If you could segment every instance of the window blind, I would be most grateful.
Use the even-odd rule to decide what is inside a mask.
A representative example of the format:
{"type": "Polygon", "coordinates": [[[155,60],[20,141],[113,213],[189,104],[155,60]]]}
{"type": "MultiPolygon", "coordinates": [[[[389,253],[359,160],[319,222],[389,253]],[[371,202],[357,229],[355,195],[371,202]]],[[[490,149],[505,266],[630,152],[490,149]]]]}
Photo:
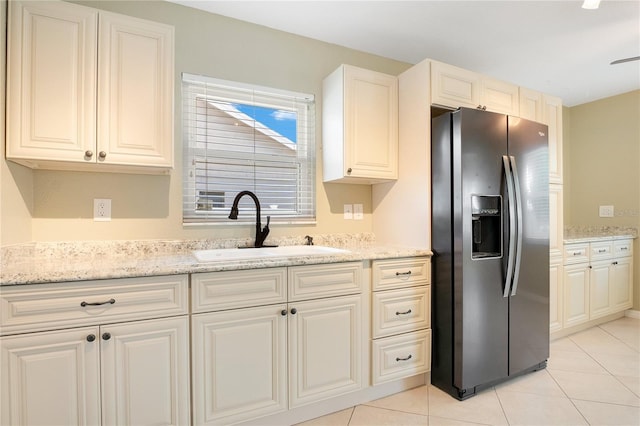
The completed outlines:
{"type": "MultiPolygon", "coordinates": [[[[274,223],[315,222],[315,109],[314,96],[183,73],[182,78],[184,166],[183,193],[183,220],[184,224],[232,222],[227,218],[235,196],[244,189],[254,192],[260,201],[263,217],[269,215],[274,223]]],[[[255,223],[255,206],[250,197],[242,197],[238,221],[255,223]]]]}

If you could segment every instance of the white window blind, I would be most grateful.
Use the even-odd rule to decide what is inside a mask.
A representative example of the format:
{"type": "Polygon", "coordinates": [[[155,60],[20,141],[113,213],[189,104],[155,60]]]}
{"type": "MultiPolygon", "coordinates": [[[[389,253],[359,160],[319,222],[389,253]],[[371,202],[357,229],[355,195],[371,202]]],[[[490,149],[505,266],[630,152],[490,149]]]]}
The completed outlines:
{"type": "MultiPolygon", "coordinates": [[[[230,223],[228,216],[235,196],[244,189],[254,192],[260,201],[263,217],[270,215],[272,223],[288,223],[315,222],[315,111],[314,96],[193,75],[184,73],[182,77],[184,166],[183,193],[183,223],[230,223]]],[[[238,221],[255,223],[255,205],[250,197],[243,197],[240,203],[238,221]]]]}

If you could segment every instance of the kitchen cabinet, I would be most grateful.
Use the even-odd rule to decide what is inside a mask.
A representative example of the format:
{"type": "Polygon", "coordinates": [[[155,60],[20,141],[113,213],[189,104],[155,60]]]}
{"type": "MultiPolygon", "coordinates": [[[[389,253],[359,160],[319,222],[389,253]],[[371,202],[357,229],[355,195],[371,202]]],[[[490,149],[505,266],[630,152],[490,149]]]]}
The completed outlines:
{"type": "Polygon", "coordinates": [[[596,320],[632,307],[633,273],[632,240],[623,239],[621,240],[602,240],[589,242],[565,244],[565,249],[563,283],[565,289],[564,294],[563,327],[566,328],[596,320]]]}
{"type": "Polygon", "coordinates": [[[431,333],[430,324],[431,314],[430,283],[430,264],[428,259],[424,257],[373,261],[372,296],[372,384],[377,384],[428,372],[431,364],[431,333]]]}
{"type": "Polygon", "coordinates": [[[189,425],[189,378],[187,296],[187,275],[171,277],[159,277],[85,282],[18,286],[4,289],[0,298],[4,314],[0,319],[2,326],[0,376],[1,424],[93,424],[116,425],[151,424],[189,425]]]}
{"type": "Polygon", "coordinates": [[[362,262],[343,263],[193,274],[192,352],[193,374],[193,411],[195,424],[226,424],[247,421],[354,391],[363,387],[361,368],[363,354],[362,345],[362,262]]]}
{"type": "Polygon", "coordinates": [[[173,166],[173,123],[174,29],[170,26],[64,2],[33,2],[11,1],[9,6],[7,85],[7,136],[6,155],[8,159],[33,168],[100,171],[119,171],[133,173],[167,173],[173,166]]]}
{"type": "Polygon", "coordinates": [[[563,252],[564,231],[563,216],[563,186],[558,184],[549,184],[549,242],[550,258],[558,258],[560,262],[562,262],[563,252]]]}
{"type": "Polygon", "coordinates": [[[444,63],[431,61],[431,104],[452,108],[465,107],[476,108],[511,115],[518,116],[520,107],[519,90],[518,86],[444,63]]]}
{"type": "Polygon", "coordinates": [[[550,258],[550,301],[549,305],[550,315],[550,332],[554,332],[562,329],[563,325],[563,313],[564,309],[563,302],[564,298],[563,291],[564,288],[563,281],[564,268],[562,262],[562,257],[555,256],[550,258]]]}
{"type": "Polygon", "coordinates": [[[396,180],[398,176],[398,82],[397,77],[348,65],[342,65],[323,80],[323,103],[322,108],[323,182],[336,182],[369,184],[396,180]]]}

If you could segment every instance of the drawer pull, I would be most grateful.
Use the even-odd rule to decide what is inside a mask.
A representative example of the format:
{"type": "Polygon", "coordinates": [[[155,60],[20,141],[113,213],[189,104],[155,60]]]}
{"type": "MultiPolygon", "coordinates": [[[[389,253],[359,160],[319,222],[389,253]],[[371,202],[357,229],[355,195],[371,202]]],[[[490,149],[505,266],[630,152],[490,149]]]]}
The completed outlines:
{"type": "Polygon", "coordinates": [[[574,256],[577,256],[582,255],[582,252],[580,251],[575,251],[571,254],[574,256]]]}
{"type": "Polygon", "coordinates": [[[628,247],[620,247],[620,251],[627,251],[628,249],[628,247]]]}
{"type": "Polygon", "coordinates": [[[88,342],[92,342],[95,341],[96,337],[94,334],[91,334],[87,336],[86,339],[88,342]]]}
{"type": "Polygon", "coordinates": [[[412,357],[412,355],[408,355],[407,357],[403,358],[397,357],[396,360],[397,362],[402,361],[407,361],[411,359],[412,357]]]}
{"type": "Polygon", "coordinates": [[[395,275],[398,276],[406,276],[411,275],[412,272],[410,271],[406,271],[408,272],[396,272],[395,275]]]}
{"type": "Polygon", "coordinates": [[[90,306],[98,306],[106,304],[115,304],[116,300],[112,298],[107,301],[103,302],[94,302],[92,303],[83,301],[79,304],[83,307],[90,306]]]}
{"type": "Polygon", "coordinates": [[[411,313],[413,311],[410,309],[404,312],[402,312],[396,311],[396,315],[398,316],[399,315],[406,315],[411,313]]]}
{"type": "Polygon", "coordinates": [[[608,250],[605,249],[598,249],[598,253],[604,253],[608,250]]]}

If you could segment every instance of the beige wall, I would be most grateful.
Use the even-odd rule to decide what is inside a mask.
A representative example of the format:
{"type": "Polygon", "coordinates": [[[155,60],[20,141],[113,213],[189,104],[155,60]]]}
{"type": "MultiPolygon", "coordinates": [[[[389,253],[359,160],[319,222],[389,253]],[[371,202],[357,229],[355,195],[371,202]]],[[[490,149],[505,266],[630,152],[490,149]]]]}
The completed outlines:
{"type": "Polygon", "coordinates": [[[6,161],[2,155],[0,174],[2,181],[1,230],[0,245],[31,241],[114,239],[211,238],[252,236],[254,229],[251,225],[231,225],[184,228],[181,220],[182,170],[180,74],[185,72],[315,94],[317,102],[317,226],[271,226],[272,235],[297,235],[340,232],[369,232],[372,228],[371,209],[371,187],[363,185],[323,184],[321,180],[321,95],[322,79],[342,63],[346,63],[396,75],[408,68],[407,64],[231,19],[160,1],[78,1],[88,6],[175,25],[175,142],[176,168],[170,176],[157,176],[49,171],[33,171],[6,161]],[[112,198],[112,219],[110,223],[92,221],[93,198],[112,198]],[[362,221],[342,220],[343,203],[364,203],[365,217],[362,221]]]}
{"type": "MultiPolygon", "coordinates": [[[[565,113],[565,136],[564,147],[565,167],[564,173],[565,189],[564,199],[565,209],[565,225],[631,226],[640,228],[640,90],[627,93],[570,108],[565,113]],[[599,218],[598,205],[614,205],[615,218],[599,218]]],[[[640,245],[637,238],[634,245],[635,256],[634,275],[634,309],[640,309],[640,245]]]]}

